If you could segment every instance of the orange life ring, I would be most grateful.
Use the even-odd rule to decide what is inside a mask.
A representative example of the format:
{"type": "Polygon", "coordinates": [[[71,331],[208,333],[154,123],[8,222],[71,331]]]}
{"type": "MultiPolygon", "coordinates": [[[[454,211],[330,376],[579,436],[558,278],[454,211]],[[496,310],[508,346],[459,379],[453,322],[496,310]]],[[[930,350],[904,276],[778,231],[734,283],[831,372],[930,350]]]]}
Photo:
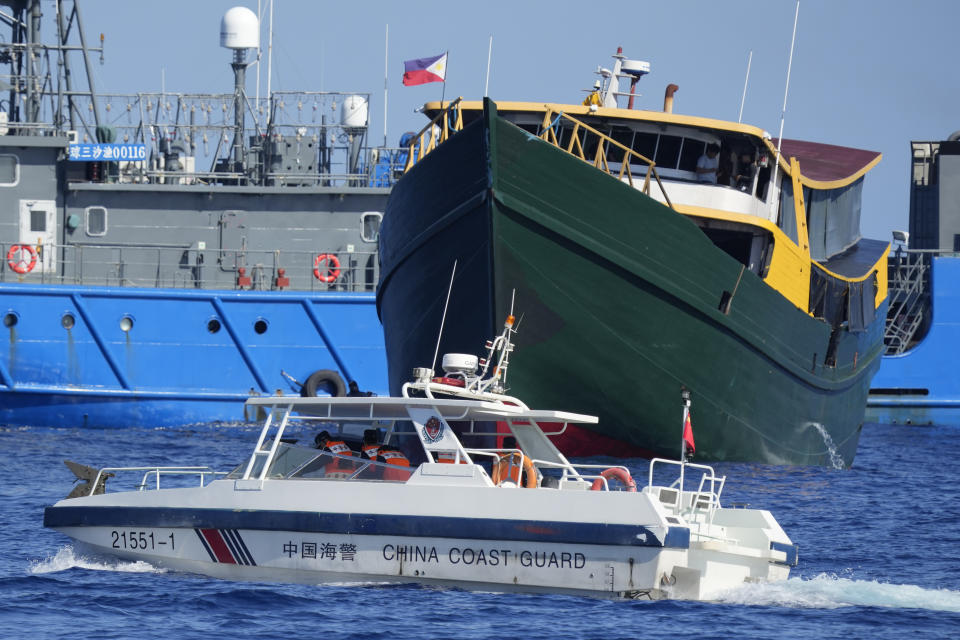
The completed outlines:
{"type": "Polygon", "coordinates": [[[341,273],[340,262],[335,254],[318,254],[315,259],[313,271],[314,276],[323,283],[332,283],[338,279],[341,273]],[[321,263],[327,263],[322,274],[320,267],[321,263]]]}
{"type": "Polygon", "coordinates": [[[24,274],[33,270],[37,262],[37,252],[31,245],[23,244],[13,244],[10,248],[7,254],[8,264],[13,271],[19,274],[24,274]],[[25,250],[30,256],[29,262],[25,261],[22,254],[25,250]]]}
{"type": "Polygon", "coordinates": [[[604,484],[603,478],[608,480],[612,477],[617,479],[626,486],[626,492],[636,492],[637,488],[635,482],[627,471],[618,467],[604,469],[601,473],[602,478],[597,478],[591,486],[591,490],[598,491],[602,489],[604,484]]]}
{"type": "Polygon", "coordinates": [[[492,473],[492,480],[494,484],[499,486],[503,482],[510,481],[517,485],[519,479],[521,463],[525,477],[524,482],[524,488],[536,488],[538,483],[537,474],[532,461],[529,457],[518,452],[500,454],[499,459],[493,464],[492,473]],[[518,460],[522,454],[522,461],[518,460]]]}

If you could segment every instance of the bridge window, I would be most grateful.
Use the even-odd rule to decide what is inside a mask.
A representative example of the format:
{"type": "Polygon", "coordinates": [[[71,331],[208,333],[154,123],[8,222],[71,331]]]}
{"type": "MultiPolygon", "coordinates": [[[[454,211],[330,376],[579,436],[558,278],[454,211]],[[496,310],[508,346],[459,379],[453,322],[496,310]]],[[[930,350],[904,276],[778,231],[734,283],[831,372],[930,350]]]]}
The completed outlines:
{"type": "Polygon", "coordinates": [[[683,138],[678,136],[662,135],[661,134],[657,148],[655,160],[658,167],[669,169],[673,169],[677,167],[681,149],[683,138]]]}

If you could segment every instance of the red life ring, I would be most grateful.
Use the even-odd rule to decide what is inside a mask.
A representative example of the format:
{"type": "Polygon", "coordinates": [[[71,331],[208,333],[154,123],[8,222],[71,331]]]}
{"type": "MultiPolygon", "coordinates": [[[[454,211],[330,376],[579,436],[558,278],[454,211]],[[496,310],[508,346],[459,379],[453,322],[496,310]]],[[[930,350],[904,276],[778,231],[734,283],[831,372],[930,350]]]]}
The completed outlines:
{"type": "Polygon", "coordinates": [[[604,485],[603,479],[609,479],[614,477],[624,484],[627,492],[637,492],[636,484],[629,473],[623,469],[618,467],[604,469],[601,473],[602,478],[597,478],[591,486],[591,490],[598,491],[602,489],[604,485]]]}
{"type": "Polygon", "coordinates": [[[336,255],[332,254],[318,254],[315,260],[313,272],[315,277],[322,282],[327,283],[331,283],[337,280],[341,273],[340,267],[340,263],[336,255]],[[321,263],[327,263],[322,274],[320,267],[321,263]]]}
{"type": "Polygon", "coordinates": [[[13,244],[10,248],[7,254],[8,264],[13,271],[19,274],[24,274],[33,270],[37,262],[37,252],[31,245],[23,244],[13,244]],[[30,255],[29,262],[24,259],[23,254],[24,250],[30,255]]]}

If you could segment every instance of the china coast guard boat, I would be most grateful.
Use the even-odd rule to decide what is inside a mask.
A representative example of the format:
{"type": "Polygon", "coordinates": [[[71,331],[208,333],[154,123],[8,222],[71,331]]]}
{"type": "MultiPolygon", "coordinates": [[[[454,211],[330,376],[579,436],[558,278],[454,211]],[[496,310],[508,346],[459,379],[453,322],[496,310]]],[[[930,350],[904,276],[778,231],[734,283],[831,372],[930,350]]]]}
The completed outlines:
{"type": "Polygon", "coordinates": [[[556,411],[533,410],[504,392],[513,321],[510,316],[500,337],[488,343],[488,359],[448,353],[444,377],[422,367],[403,389],[404,397],[261,397],[247,402],[270,411],[248,462],[223,475],[206,467],[89,469],[88,483],[45,511],[44,523],[99,552],[227,579],[305,582],[407,582],[510,591],[552,591],[608,597],[708,599],[745,581],[784,580],[797,561],[797,549],[768,511],[720,506],[725,479],[708,466],[664,459],[651,459],[646,488],[638,490],[626,467],[571,463],[550,441],[548,425],[594,424],[596,417],[556,411]],[[284,435],[319,422],[324,430],[364,423],[381,431],[384,443],[401,434],[418,443],[418,451],[407,450],[415,464],[397,465],[295,445],[284,435]],[[105,478],[125,471],[142,478],[136,490],[104,493],[105,478]],[[506,431],[515,443],[486,449],[464,445],[471,440],[501,436],[506,431]],[[184,476],[200,477],[199,486],[162,488],[184,476]],[[616,479],[627,490],[614,490],[616,479]],[[674,475],[673,483],[656,481],[674,475]]]}

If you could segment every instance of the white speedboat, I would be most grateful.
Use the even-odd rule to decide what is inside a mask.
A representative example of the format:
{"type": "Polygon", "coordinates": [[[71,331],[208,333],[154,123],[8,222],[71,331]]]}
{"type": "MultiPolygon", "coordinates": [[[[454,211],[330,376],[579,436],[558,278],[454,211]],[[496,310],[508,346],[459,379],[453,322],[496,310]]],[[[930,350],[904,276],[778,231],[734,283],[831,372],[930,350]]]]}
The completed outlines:
{"type": "Polygon", "coordinates": [[[743,582],[784,580],[797,561],[797,549],[768,511],[720,506],[725,480],[705,465],[662,459],[651,460],[646,486],[639,490],[627,467],[571,463],[548,438],[570,424],[595,424],[594,416],[531,409],[503,393],[512,327],[511,317],[475,376],[469,356],[447,356],[448,374],[437,379],[430,369],[420,369],[401,397],[261,397],[248,401],[268,414],[250,458],[228,474],[197,467],[108,468],[90,471],[84,487],[45,510],[44,523],[98,552],[169,568],[229,579],[304,582],[413,582],[489,590],[551,591],[610,597],[708,599],[743,582]],[[379,462],[359,454],[337,454],[284,441],[285,433],[328,430],[360,424],[376,430],[382,442],[417,443],[417,451],[407,450],[409,466],[379,462]],[[131,491],[105,491],[106,478],[135,471],[139,483],[131,491]],[[165,486],[185,476],[200,477],[194,486],[165,486]],[[500,446],[474,447],[470,443],[493,440],[500,446]]]}

